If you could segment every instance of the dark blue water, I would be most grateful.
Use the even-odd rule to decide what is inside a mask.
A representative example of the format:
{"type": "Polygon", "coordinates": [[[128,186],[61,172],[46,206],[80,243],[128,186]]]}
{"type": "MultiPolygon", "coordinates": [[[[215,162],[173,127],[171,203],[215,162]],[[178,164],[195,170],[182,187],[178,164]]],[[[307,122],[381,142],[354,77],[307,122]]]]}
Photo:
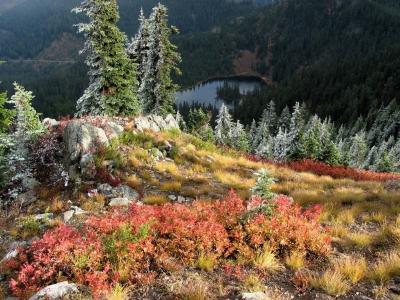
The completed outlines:
{"type": "MultiPolygon", "coordinates": [[[[235,79],[213,80],[186,90],[181,91],[176,94],[176,103],[178,106],[184,104],[185,102],[189,104],[201,104],[206,106],[210,105],[218,109],[225,102],[219,98],[218,99],[217,90],[227,84],[233,87],[238,86],[240,91],[242,95],[260,88],[264,85],[259,79],[235,79]]],[[[226,103],[230,106],[233,105],[230,103],[226,103]]]]}

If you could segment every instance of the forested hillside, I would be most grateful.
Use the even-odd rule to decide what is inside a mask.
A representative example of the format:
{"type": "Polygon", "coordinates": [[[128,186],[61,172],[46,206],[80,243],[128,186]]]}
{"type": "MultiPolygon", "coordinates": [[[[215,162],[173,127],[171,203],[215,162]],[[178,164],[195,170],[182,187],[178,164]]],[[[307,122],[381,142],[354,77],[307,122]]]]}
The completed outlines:
{"type": "Polygon", "coordinates": [[[319,115],[331,115],[334,120],[347,121],[356,118],[360,114],[366,114],[370,108],[389,103],[394,98],[399,99],[400,33],[397,29],[400,24],[399,2],[391,0],[379,1],[339,1],[317,0],[303,1],[291,0],[265,9],[256,16],[237,20],[222,28],[221,33],[181,38],[180,48],[183,52],[183,69],[188,72],[185,80],[200,80],[205,77],[235,73],[235,61],[240,53],[244,53],[253,70],[273,82],[273,87],[248,97],[238,109],[238,117],[249,122],[254,116],[258,116],[269,100],[274,99],[281,110],[286,105],[292,106],[298,100],[304,101],[319,115]],[[202,70],[200,74],[196,70],[202,70]]]}

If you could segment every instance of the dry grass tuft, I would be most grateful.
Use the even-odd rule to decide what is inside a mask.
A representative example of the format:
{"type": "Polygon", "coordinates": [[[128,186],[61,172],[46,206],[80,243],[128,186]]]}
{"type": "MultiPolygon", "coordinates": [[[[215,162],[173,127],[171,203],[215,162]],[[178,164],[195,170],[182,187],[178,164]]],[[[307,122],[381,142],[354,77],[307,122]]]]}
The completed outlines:
{"type": "Polygon", "coordinates": [[[110,292],[107,296],[106,299],[109,300],[128,300],[129,298],[129,289],[124,287],[119,284],[116,284],[116,285],[110,292]]]}
{"type": "Polygon", "coordinates": [[[335,260],[333,264],[335,270],[341,274],[346,278],[352,283],[354,284],[366,277],[367,271],[367,260],[363,257],[359,258],[348,256],[335,260]]]}
{"type": "Polygon", "coordinates": [[[285,258],[285,262],[287,266],[293,270],[297,270],[303,268],[305,265],[305,253],[303,252],[297,251],[293,251],[285,258]]]}
{"type": "Polygon", "coordinates": [[[190,275],[190,277],[184,280],[179,281],[169,285],[168,287],[170,292],[178,297],[178,299],[187,300],[210,300],[215,298],[210,291],[210,287],[208,282],[203,278],[196,274],[194,275],[190,275]]]}
{"type": "Polygon", "coordinates": [[[147,205],[161,205],[165,204],[169,202],[169,199],[164,195],[146,195],[143,199],[143,203],[147,205]]]}
{"type": "Polygon", "coordinates": [[[391,278],[395,276],[400,275],[400,256],[397,251],[393,251],[386,254],[376,262],[371,271],[368,275],[368,277],[378,283],[382,284],[388,282],[391,278]]]}
{"type": "Polygon", "coordinates": [[[328,294],[337,297],[346,294],[350,287],[344,276],[339,272],[335,270],[329,269],[320,276],[316,275],[312,276],[310,280],[310,284],[315,288],[320,289],[324,291],[328,294]]]}
{"type": "Polygon", "coordinates": [[[369,246],[374,242],[374,238],[372,235],[364,233],[351,233],[346,236],[346,237],[349,244],[359,249],[361,249],[365,248],[369,246]]]}
{"type": "Polygon", "coordinates": [[[204,271],[209,272],[213,271],[215,267],[216,263],[216,262],[215,258],[211,255],[201,254],[198,258],[195,264],[196,268],[197,268],[204,271]]]}
{"type": "Polygon", "coordinates": [[[170,182],[166,182],[161,185],[160,189],[165,192],[180,192],[182,187],[182,186],[181,182],[177,181],[168,181],[170,182]]]}
{"type": "Polygon", "coordinates": [[[283,269],[283,267],[281,263],[277,259],[275,254],[269,246],[264,246],[264,248],[261,252],[257,254],[253,262],[256,267],[266,270],[272,273],[283,269]]]}

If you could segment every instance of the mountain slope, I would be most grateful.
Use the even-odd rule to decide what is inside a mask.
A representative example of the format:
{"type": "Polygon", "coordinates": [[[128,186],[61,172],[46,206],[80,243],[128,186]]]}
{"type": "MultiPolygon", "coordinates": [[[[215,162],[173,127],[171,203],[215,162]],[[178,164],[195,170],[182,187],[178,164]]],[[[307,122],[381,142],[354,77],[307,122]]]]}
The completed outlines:
{"type": "Polygon", "coordinates": [[[341,121],[355,118],[360,114],[365,114],[371,106],[385,104],[395,98],[399,99],[400,76],[399,72],[400,60],[400,33],[398,29],[400,25],[399,3],[393,0],[367,1],[354,0],[348,1],[312,0],[308,1],[292,0],[263,9],[257,16],[236,20],[216,33],[210,33],[201,36],[181,37],[180,47],[183,51],[183,69],[188,72],[185,83],[189,83],[189,79],[199,80],[217,75],[221,76],[235,73],[235,63],[241,60],[242,53],[258,58],[248,60],[247,68],[273,82],[273,87],[258,95],[254,95],[238,109],[238,116],[248,121],[259,115],[269,99],[275,99],[281,108],[287,104],[291,106],[296,101],[306,101],[309,106],[321,115],[332,115],[334,119],[341,121]],[[200,75],[197,70],[202,70],[200,75]]]}

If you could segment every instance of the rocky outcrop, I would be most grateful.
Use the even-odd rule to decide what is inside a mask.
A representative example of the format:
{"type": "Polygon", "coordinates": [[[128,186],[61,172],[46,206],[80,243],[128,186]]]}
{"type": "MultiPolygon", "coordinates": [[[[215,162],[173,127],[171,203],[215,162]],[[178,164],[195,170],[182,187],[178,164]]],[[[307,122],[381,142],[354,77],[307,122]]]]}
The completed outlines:
{"type": "MultiPolygon", "coordinates": [[[[124,118],[116,118],[110,119],[105,117],[85,118],[70,121],[65,128],[63,134],[63,138],[66,150],[66,164],[68,167],[68,172],[70,176],[74,177],[82,175],[89,178],[93,178],[95,174],[95,164],[93,155],[100,146],[108,146],[111,139],[121,134],[124,130],[124,126],[133,130],[141,131],[145,130],[162,131],[174,129],[179,129],[179,125],[172,114],[164,118],[156,115],[149,115],[147,116],[141,116],[131,120],[124,118]],[[132,126],[127,126],[129,124],[132,126]]],[[[49,126],[59,126],[49,118],[45,123],[49,126]]]]}
{"type": "Polygon", "coordinates": [[[160,131],[175,129],[179,129],[179,125],[177,121],[174,117],[173,115],[169,114],[164,118],[160,116],[156,115],[141,116],[136,118],[134,121],[134,126],[137,130],[141,131],[146,130],[152,130],[157,132],[160,131]]]}
{"type": "Polygon", "coordinates": [[[74,299],[74,295],[76,296],[79,292],[79,291],[78,287],[74,284],[73,284],[66,282],[59,282],[61,283],[54,284],[46,287],[41,290],[29,299],[30,300],[38,300],[42,299],[55,300],[68,299],[74,299]]]}

